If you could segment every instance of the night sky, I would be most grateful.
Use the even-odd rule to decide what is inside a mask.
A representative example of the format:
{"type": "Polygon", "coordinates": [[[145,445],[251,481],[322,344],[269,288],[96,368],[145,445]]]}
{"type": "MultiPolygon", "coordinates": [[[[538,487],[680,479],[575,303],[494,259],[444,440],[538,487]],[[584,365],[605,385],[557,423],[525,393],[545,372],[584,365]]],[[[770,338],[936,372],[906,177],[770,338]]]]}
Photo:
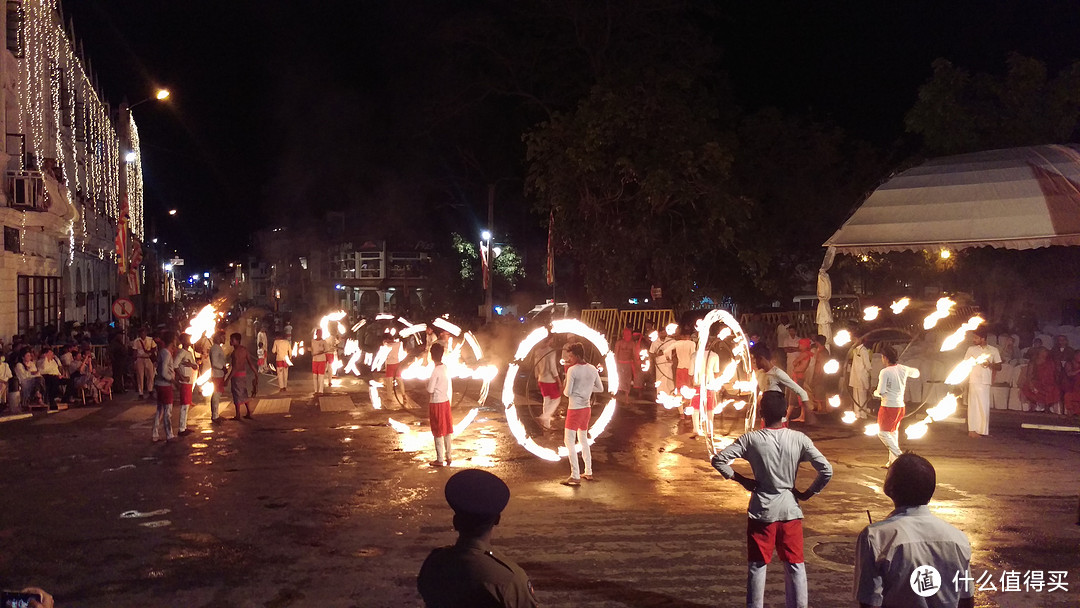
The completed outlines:
{"type": "MultiPolygon", "coordinates": [[[[61,0],[109,102],[138,102],[163,85],[173,92],[168,104],[149,102],[134,109],[143,144],[149,229],[178,250],[193,271],[237,257],[247,248],[252,230],[316,217],[333,208],[363,213],[371,206],[414,199],[421,216],[464,227],[481,222],[488,183],[499,182],[500,198],[517,209],[515,224],[520,239],[543,240],[543,221],[530,218],[521,194],[521,131],[542,116],[514,99],[485,104],[484,109],[459,114],[453,104],[476,93],[463,83],[477,81],[479,69],[447,52],[447,31],[464,16],[497,15],[506,7],[498,2],[395,1],[375,2],[242,0],[196,3],[155,0],[61,0]]],[[[973,70],[1002,71],[1007,52],[1015,51],[1044,60],[1053,72],[1080,56],[1080,6],[1065,2],[954,1],[883,2],[707,2],[700,21],[717,48],[737,103],[747,112],[773,105],[789,113],[834,124],[882,149],[904,141],[903,118],[938,56],[973,70]]]]}

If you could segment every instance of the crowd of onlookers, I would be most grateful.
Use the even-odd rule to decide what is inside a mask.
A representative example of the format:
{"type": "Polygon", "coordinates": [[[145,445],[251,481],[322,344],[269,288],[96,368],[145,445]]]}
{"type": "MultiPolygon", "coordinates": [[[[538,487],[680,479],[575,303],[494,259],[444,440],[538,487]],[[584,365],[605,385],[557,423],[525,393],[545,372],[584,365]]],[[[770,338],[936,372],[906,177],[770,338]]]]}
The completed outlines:
{"type": "MultiPolygon", "coordinates": [[[[75,324],[67,332],[47,331],[14,336],[10,344],[0,343],[0,405],[10,413],[18,413],[37,406],[55,409],[61,405],[77,402],[100,402],[105,396],[111,396],[114,382],[114,369],[106,360],[108,335],[103,326],[96,325],[84,328],[75,324]]],[[[124,337],[117,331],[120,342],[124,337]]]]}

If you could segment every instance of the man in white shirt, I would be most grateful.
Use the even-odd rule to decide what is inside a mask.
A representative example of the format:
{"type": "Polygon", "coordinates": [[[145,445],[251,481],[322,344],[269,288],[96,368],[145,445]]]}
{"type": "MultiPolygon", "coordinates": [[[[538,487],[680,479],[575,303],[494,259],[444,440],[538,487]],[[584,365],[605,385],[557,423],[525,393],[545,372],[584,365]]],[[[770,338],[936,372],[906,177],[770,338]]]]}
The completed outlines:
{"type": "Polygon", "coordinates": [[[157,373],[154,381],[156,401],[157,406],[154,419],[152,433],[152,441],[156,442],[160,440],[159,427],[164,427],[166,441],[174,440],[171,417],[172,404],[174,399],[173,386],[175,378],[175,366],[173,362],[173,356],[176,350],[176,341],[175,334],[169,330],[161,335],[163,346],[158,350],[157,361],[157,373]]]}
{"type": "Polygon", "coordinates": [[[859,338],[852,350],[852,360],[849,375],[849,384],[851,388],[854,405],[854,411],[859,419],[867,418],[870,412],[869,403],[870,373],[872,364],[870,350],[866,347],[864,339],[859,338]]]}
{"type": "Polygon", "coordinates": [[[219,416],[220,397],[224,389],[224,378],[227,361],[223,347],[225,333],[218,329],[214,334],[208,357],[211,371],[211,380],[214,389],[210,401],[212,422],[218,422],[224,419],[219,416]]]}
{"type": "Polygon", "coordinates": [[[992,382],[992,372],[1001,370],[1002,364],[1000,354],[996,347],[987,345],[986,338],[988,333],[985,327],[980,327],[973,331],[973,345],[968,348],[965,354],[965,359],[974,359],[976,363],[969,375],[967,406],[969,437],[976,438],[989,435],[990,388],[992,382]]]}
{"type": "MultiPolygon", "coordinates": [[[[696,352],[696,343],[692,340],[690,335],[680,333],[676,338],[675,344],[672,348],[673,367],[675,368],[675,389],[681,396],[683,388],[692,388],[692,377],[691,372],[696,352]]],[[[686,419],[685,402],[684,396],[684,403],[680,407],[679,415],[681,419],[686,419]]]]}
{"type": "Polygon", "coordinates": [[[447,367],[442,361],[444,346],[436,342],[431,346],[430,353],[431,358],[435,365],[427,383],[427,391],[429,395],[429,421],[434,440],[436,455],[436,460],[431,462],[430,466],[450,466],[452,460],[451,453],[451,444],[453,429],[453,423],[451,409],[452,384],[447,367]]]}
{"type": "Polygon", "coordinates": [[[734,480],[752,493],[749,505],[747,535],[748,549],[747,607],[763,608],[767,566],[775,549],[785,566],[786,604],[788,608],[805,608],[809,605],[803,550],[802,512],[798,503],[808,500],[822,490],[832,477],[832,467],[805,433],[782,427],[787,403],[780,392],[767,391],[761,399],[761,413],[766,428],[746,433],[712,459],[711,464],[725,479],[734,480]],[[804,491],[797,491],[794,487],[799,466],[802,461],[810,462],[818,472],[814,482],[804,491]],[[754,479],[735,472],[729,464],[738,458],[747,459],[753,471],[754,479]]]}
{"type": "MultiPolygon", "coordinates": [[[[649,349],[649,353],[652,358],[656,377],[656,391],[658,396],[662,393],[670,396],[675,393],[674,373],[672,369],[671,351],[675,341],[668,332],[668,327],[659,330],[658,339],[652,342],[649,349]]],[[[673,323],[670,327],[674,327],[673,323]]]]}
{"type": "Polygon", "coordinates": [[[51,409],[56,409],[55,402],[59,401],[62,390],[70,391],[70,384],[64,376],[64,372],[61,371],[60,363],[51,347],[45,346],[37,363],[37,368],[44,382],[46,403],[51,409]]]}
{"type": "Polygon", "coordinates": [[[285,392],[287,387],[288,381],[289,366],[291,365],[291,354],[292,346],[291,342],[282,335],[279,334],[275,340],[273,346],[273,353],[276,365],[277,380],[280,392],[285,392]]]}
{"type": "Polygon", "coordinates": [[[783,396],[783,385],[793,390],[804,406],[809,399],[808,393],[785,372],[781,369],[773,365],[770,351],[764,344],[758,344],[751,348],[751,356],[755,369],[755,376],[757,380],[759,392],[759,398],[763,398],[766,393],[775,392],[783,396]]]}
{"type": "Polygon", "coordinates": [[[554,340],[550,335],[540,343],[535,367],[538,386],[543,399],[543,411],[537,420],[545,430],[551,430],[552,419],[561,401],[562,394],[559,382],[558,359],[558,350],[554,348],[554,340]]]}
{"type": "Polygon", "coordinates": [[[136,379],[136,387],[138,396],[141,400],[145,395],[148,399],[153,393],[151,386],[156,386],[154,382],[154,364],[152,360],[155,347],[154,340],[147,335],[146,327],[141,327],[138,332],[138,336],[130,343],[134,356],[134,367],[136,379]]]}
{"type": "Polygon", "coordinates": [[[569,399],[564,432],[564,440],[571,466],[571,476],[562,485],[579,486],[582,478],[590,481],[594,480],[590,447],[588,441],[588,430],[591,417],[591,398],[593,393],[604,391],[597,368],[584,360],[584,349],[581,343],[572,343],[567,348],[567,363],[569,367],[566,376],[566,384],[564,393],[569,399]],[[584,475],[580,473],[579,464],[575,442],[580,444],[581,453],[585,468],[584,475]]]}
{"type": "Polygon", "coordinates": [[[799,346],[800,339],[798,336],[795,324],[789,324],[786,329],[787,331],[779,339],[778,347],[786,353],[784,359],[785,371],[792,372],[794,360],[800,355],[799,346]]]}
{"type": "Polygon", "coordinates": [[[268,337],[263,327],[262,323],[257,323],[256,346],[256,356],[257,354],[259,372],[262,373],[267,370],[267,365],[268,337]]]}
{"type": "Polygon", "coordinates": [[[311,343],[312,363],[312,370],[315,396],[322,395],[326,374],[327,361],[326,360],[327,346],[326,342],[323,338],[321,329],[316,329],[314,333],[314,338],[311,343]]]}
{"type": "Polygon", "coordinates": [[[899,427],[905,412],[905,398],[906,382],[908,378],[917,378],[921,375],[918,369],[898,364],[898,356],[894,348],[886,345],[880,350],[885,366],[879,374],[878,385],[874,395],[882,400],[878,413],[877,420],[879,428],[878,437],[889,451],[889,458],[885,468],[889,467],[902,453],[898,445],[899,427]]]}
{"type": "Polygon", "coordinates": [[[694,381],[697,386],[696,394],[691,400],[693,431],[690,439],[695,439],[699,436],[710,438],[713,436],[713,414],[717,404],[718,388],[709,388],[715,384],[720,375],[720,366],[719,355],[709,347],[703,355],[703,369],[697,370],[695,357],[694,381]]]}
{"type": "Polygon", "coordinates": [[[195,374],[198,368],[190,343],[190,334],[180,333],[180,345],[173,358],[172,362],[175,374],[180,390],[180,399],[179,430],[178,435],[183,436],[192,433],[187,427],[187,420],[189,409],[192,403],[195,374]]]}
{"type": "Polygon", "coordinates": [[[969,573],[971,554],[970,543],[963,532],[932,514],[927,506],[936,488],[936,473],[930,462],[910,452],[900,455],[889,469],[884,484],[884,493],[893,500],[895,508],[887,519],[869,525],[860,534],[855,546],[854,598],[861,608],[879,607],[894,608],[974,608],[974,582],[969,573]],[[919,576],[928,566],[937,571],[940,588],[934,591],[932,578],[919,576]]]}

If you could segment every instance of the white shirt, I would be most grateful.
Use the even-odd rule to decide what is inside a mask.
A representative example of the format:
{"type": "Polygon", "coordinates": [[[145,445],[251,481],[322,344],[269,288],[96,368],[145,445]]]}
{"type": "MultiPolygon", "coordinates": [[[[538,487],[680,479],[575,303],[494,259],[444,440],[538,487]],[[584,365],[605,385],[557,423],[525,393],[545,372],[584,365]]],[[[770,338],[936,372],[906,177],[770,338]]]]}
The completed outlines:
{"type": "MultiPolygon", "coordinates": [[[[973,345],[968,348],[965,354],[965,359],[977,358],[983,355],[987,355],[989,364],[1002,363],[999,351],[996,347],[987,345],[982,347],[973,345]]],[[[973,368],[969,378],[970,385],[990,385],[992,382],[992,370],[988,367],[978,364],[973,368]]]]}
{"type": "Polygon", "coordinates": [[[149,337],[144,338],[137,338],[132,341],[131,346],[135,353],[137,358],[149,358],[154,348],[154,341],[149,337]]]}
{"type": "Polygon", "coordinates": [[[209,358],[212,371],[211,372],[212,377],[221,378],[225,375],[224,369],[226,364],[226,358],[222,345],[214,343],[210,348],[209,358]]]}
{"type": "Polygon", "coordinates": [[[710,383],[720,376],[720,364],[719,355],[712,351],[707,351],[704,357],[704,369],[699,373],[696,369],[696,356],[694,360],[695,362],[694,381],[700,386],[706,387],[710,390],[719,390],[719,387],[707,387],[710,383]]]}
{"type": "Polygon", "coordinates": [[[427,390],[430,394],[430,399],[429,403],[435,404],[440,403],[449,402],[452,394],[452,382],[445,364],[440,363],[435,366],[427,383],[427,390]]]}
{"type": "Polygon", "coordinates": [[[326,359],[327,345],[325,341],[326,340],[318,339],[312,341],[311,345],[312,361],[325,361],[326,359]]]}
{"type": "Polygon", "coordinates": [[[264,331],[260,330],[257,335],[256,341],[258,349],[265,349],[268,343],[267,335],[264,331]]]}
{"type": "Polygon", "coordinates": [[[402,358],[402,343],[395,341],[389,345],[389,350],[386,359],[386,364],[399,364],[402,358]]]}
{"type": "Polygon", "coordinates": [[[831,479],[832,469],[829,463],[806,435],[798,431],[785,428],[767,428],[751,432],[743,435],[719,454],[720,461],[714,466],[725,478],[730,479],[735,475],[730,463],[738,458],[744,458],[750,463],[757,486],[751,497],[748,509],[748,518],[764,522],[788,521],[802,518],[803,514],[792,492],[800,462],[809,461],[819,474],[808,489],[812,493],[818,493],[831,479]]]}
{"type": "Polygon", "coordinates": [[[696,344],[691,340],[685,339],[683,340],[676,340],[672,349],[677,359],[678,368],[689,370],[693,368],[694,355],[696,351],[696,344]]]}
{"type": "Polygon", "coordinates": [[[537,374],[538,382],[547,383],[554,383],[558,382],[558,352],[553,348],[549,348],[539,354],[537,365],[537,374]]]}
{"type": "Polygon", "coordinates": [[[278,339],[274,341],[273,352],[276,358],[276,361],[286,361],[291,355],[291,351],[292,347],[290,341],[283,339],[278,339]]]}
{"type": "Polygon", "coordinates": [[[965,583],[962,579],[968,576],[971,553],[969,541],[963,532],[930,513],[928,505],[898,508],[886,519],[868,526],[860,533],[856,545],[853,599],[866,605],[902,608],[955,608],[959,599],[973,597],[975,581],[965,583]],[[919,597],[912,589],[909,579],[917,566],[934,566],[940,576],[941,587],[935,594],[927,598],[919,597]]]}
{"type": "Polygon", "coordinates": [[[37,367],[40,375],[60,376],[59,362],[56,358],[50,359],[44,357],[39,360],[37,367]]]}
{"type": "Polygon", "coordinates": [[[870,372],[872,365],[870,351],[863,344],[859,344],[854,348],[849,381],[849,387],[860,389],[870,389],[870,372]]]}
{"type": "Polygon", "coordinates": [[[592,393],[605,391],[596,367],[586,363],[580,363],[569,368],[567,372],[566,383],[564,394],[569,397],[568,409],[582,409],[590,407],[590,401],[592,393]]]}
{"type": "Polygon", "coordinates": [[[161,348],[158,353],[157,366],[157,371],[154,384],[157,386],[170,386],[175,378],[175,366],[173,363],[173,357],[167,348],[161,348]]]}
{"type": "Polygon", "coordinates": [[[905,407],[904,396],[907,378],[917,378],[921,375],[918,369],[899,364],[884,367],[879,374],[878,386],[874,394],[882,399],[881,406],[886,407],[905,407]]]}
{"type": "Polygon", "coordinates": [[[173,358],[172,363],[176,375],[179,382],[185,384],[192,384],[195,369],[184,364],[189,364],[194,365],[194,353],[189,349],[185,348],[181,348],[173,358]]]}
{"type": "Polygon", "coordinates": [[[788,347],[794,347],[796,350],[792,352],[786,352],[785,363],[786,369],[791,369],[794,361],[800,354],[798,350],[799,342],[799,338],[790,336],[790,334],[786,333],[780,338],[779,346],[782,350],[788,347]]]}
{"type": "Polygon", "coordinates": [[[763,393],[767,391],[783,392],[781,386],[786,386],[792,389],[800,398],[804,402],[809,401],[809,396],[806,391],[793,380],[786,372],[775,366],[773,366],[768,372],[763,372],[757,369],[755,373],[758,383],[759,391],[763,393]]]}

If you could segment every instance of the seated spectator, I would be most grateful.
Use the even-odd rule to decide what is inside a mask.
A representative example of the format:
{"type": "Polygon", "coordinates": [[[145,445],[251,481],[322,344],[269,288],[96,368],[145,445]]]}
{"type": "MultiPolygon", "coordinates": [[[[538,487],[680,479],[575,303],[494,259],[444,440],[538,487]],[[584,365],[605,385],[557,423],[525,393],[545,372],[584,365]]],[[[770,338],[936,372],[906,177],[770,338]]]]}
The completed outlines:
{"type": "Polygon", "coordinates": [[[1003,363],[1011,365],[1015,365],[1020,358],[1020,353],[1012,336],[1008,335],[1004,335],[1000,337],[999,346],[999,350],[1003,363]]]}
{"type": "Polygon", "coordinates": [[[1054,406],[1059,402],[1061,396],[1058,383],[1057,368],[1049,353],[1045,348],[1036,351],[1026,368],[1019,385],[1022,398],[1031,405],[1029,411],[1052,411],[1054,406]]]}
{"type": "Polygon", "coordinates": [[[37,364],[38,371],[44,380],[46,403],[51,407],[60,400],[62,395],[66,398],[70,392],[70,381],[66,376],[66,370],[61,370],[60,363],[51,347],[45,347],[37,364]]]}
{"type": "MultiPolygon", "coordinates": [[[[10,386],[13,375],[6,356],[0,354],[0,401],[4,406],[15,410],[19,409],[17,405],[9,403],[11,395],[10,390],[10,386]]],[[[14,392],[18,395],[18,390],[14,392]]]]}
{"type": "Polygon", "coordinates": [[[1063,400],[1065,413],[1077,415],[1080,415],[1080,351],[1077,351],[1067,365],[1065,371],[1062,386],[1064,394],[1063,400]]]}
{"type": "Polygon", "coordinates": [[[884,484],[884,493],[893,500],[895,509],[886,520],[868,525],[859,535],[855,549],[854,598],[862,608],[881,606],[895,608],[973,608],[974,581],[970,580],[969,568],[971,556],[970,544],[965,533],[930,513],[928,504],[936,488],[936,473],[931,463],[921,456],[908,452],[898,457],[889,468],[884,484]],[[932,566],[940,575],[940,589],[928,597],[919,597],[914,589],[913,574],[921,566],[932,566]],[[959,583],[953,584],[954,576],[959,583]]]}
{"type": "Polygon", "coordinates": [[[1044,348],[1043,341],[1039,338],[1035,338],[1031,346],[1021,351],[1021,358],[1030,362],[1031,359],[1039,350],[1044,348]]]}
{"type": "Polygon", "coordinates": [[[25,349],[20,361],[15,368],[15,374],[19,382],[23,404],[44,405],[43,397],[44,383],[39,373],[31,350],[25,349]]]}

